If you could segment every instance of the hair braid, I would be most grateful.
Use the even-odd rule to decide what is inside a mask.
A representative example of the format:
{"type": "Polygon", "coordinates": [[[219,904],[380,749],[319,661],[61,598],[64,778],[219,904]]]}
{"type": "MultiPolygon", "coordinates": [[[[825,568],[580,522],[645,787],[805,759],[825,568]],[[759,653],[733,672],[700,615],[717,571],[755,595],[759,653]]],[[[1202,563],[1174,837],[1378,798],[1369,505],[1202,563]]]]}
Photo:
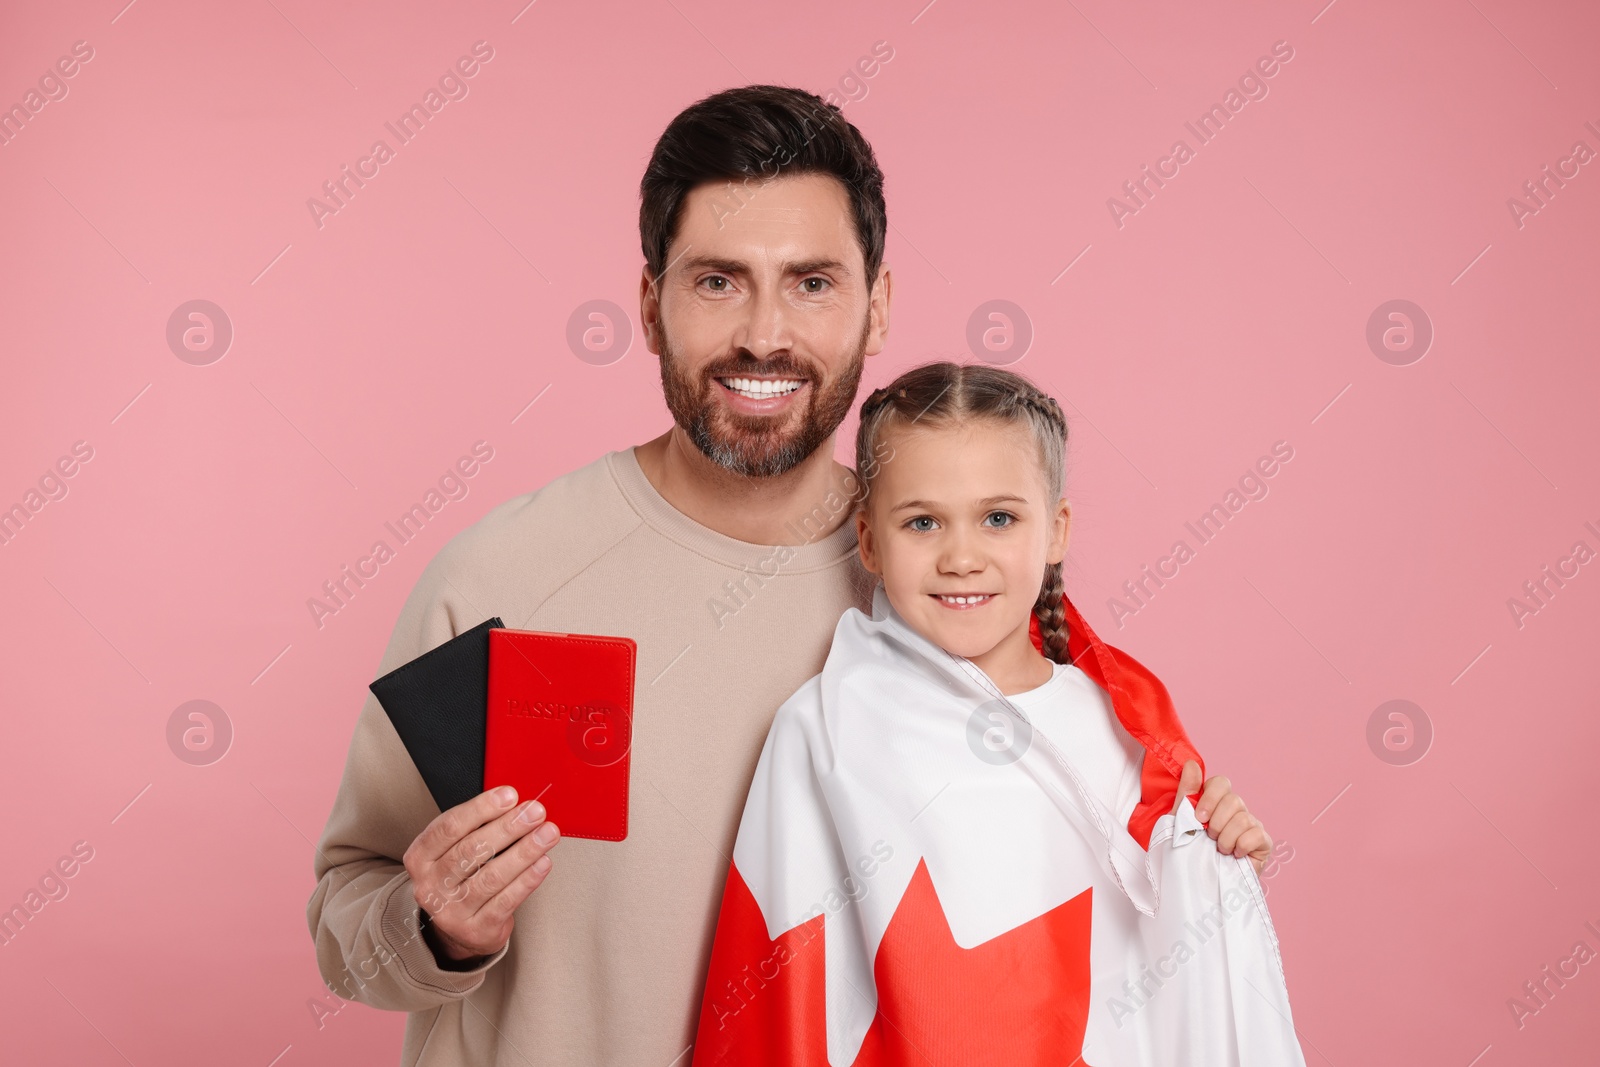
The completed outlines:
{"type": "Polygon", "coordinates": [[[1064,599],[1064,585],[1062,577],[1062,563],[1047,565],[1039,596],[1033,608],[1033,614],[1038,621],[1042,639],[1042,651],[1046,657],[1058,663],[1068,664],[1072,661],[1068,651],[1068,631],[1065,620],[1064,599]]]}
{"type": "MultiPolygon", "coordinates": [[[[1034,612],[1040,626],[1043,654],[1053,661],[1070,665],[1071,659],[1068,650],[1068,631],[1065,623],[1063,565],[1058,562],[1047,566],[1034,612]]],[[[1060,431],[1063,442],[1066,437],[1066,424],[1061,408],[1055,399],[1039,390],[1022,396],[1023,403],[1060,431]]]]}

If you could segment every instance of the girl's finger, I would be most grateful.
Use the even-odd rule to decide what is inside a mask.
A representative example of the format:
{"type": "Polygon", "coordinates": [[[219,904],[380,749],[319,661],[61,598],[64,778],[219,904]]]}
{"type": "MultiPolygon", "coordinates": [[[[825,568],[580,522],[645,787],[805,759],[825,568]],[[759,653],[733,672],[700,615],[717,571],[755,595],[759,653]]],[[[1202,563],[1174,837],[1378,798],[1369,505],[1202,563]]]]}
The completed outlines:
{"type": "Polygon", "coordinates": [[[1219,801],[1231,792],[1231,782],[1227,777],[1218,775],[1206,781],[1196,812],[1198,818],[1203,822],[1211,815],[1215,813],[1219,801]]]}
{"type": "Polygon", "coordinates": [[[1236,813],[1223,820],[1213,819],[1211,828],[1215,828],[1217,845],[1220,852],[1237,854],[1237,849],[1242,837],[1254,829],[1254,819],[1241,808],[1236,813]]]}
{"type": "Polygon", "coordinates": [[[1267,837],[1258,820],[1250,816],[1248,826],[1240,835],[1232,851],[1235,856],[1242,857],[1270,851],[1270,841],[1267,837]]]}
{"type": "Polygon", "coordinates": [[[1214,839],[1218,838],[1218,831],[1246,810],[1242,800],[1237,794],[1229,793],[1217,801],[1207,824],[1208,832],[1214,839]]]}

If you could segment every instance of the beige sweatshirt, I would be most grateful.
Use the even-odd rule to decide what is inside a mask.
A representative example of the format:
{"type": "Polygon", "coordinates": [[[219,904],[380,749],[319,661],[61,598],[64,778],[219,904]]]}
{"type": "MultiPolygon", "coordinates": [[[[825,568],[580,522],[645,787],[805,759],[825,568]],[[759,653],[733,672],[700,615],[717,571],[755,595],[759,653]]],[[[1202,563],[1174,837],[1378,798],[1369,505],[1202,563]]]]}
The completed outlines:
{"type": "Polygon", "coordinates": [[[837,619],[852,605],[869,611],[873,578],[859,566],[853,522],[817,537],[849,504],[835,495],[818,501],[807,524],[794,526],[796,546],[759,546],[731,539],[693,521],[660,497],[628,448],[608,455],[535,491],[506,502],[451,540],[426,567],[399,616],[376,678],[495,614],[513,628],[632,636],[638,645],[628,836],[623,843],[564,838],[552,851],[553,871],[519,910],[509,946],[474,971],[445,971],[417,932],[418,909],[400,856],[439,811],[380,705],[369,693],[356,725],[338,795],[314,860],[318,884],[306,911],[322,975],[336,994],[381,1008],[408,1011],[402,1064],[526,1067],[687,1067],[720,899],[747,788],[775,710],[823,664],[837,619]]]}

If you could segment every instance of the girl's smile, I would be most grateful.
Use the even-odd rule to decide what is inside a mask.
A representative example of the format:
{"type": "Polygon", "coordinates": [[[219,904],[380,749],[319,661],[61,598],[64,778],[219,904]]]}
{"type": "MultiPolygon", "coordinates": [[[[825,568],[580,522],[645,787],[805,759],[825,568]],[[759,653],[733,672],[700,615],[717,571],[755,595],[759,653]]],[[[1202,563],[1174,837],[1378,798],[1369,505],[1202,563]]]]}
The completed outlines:
{"type": "Polygon", "coordinates": [[[998,594],[988,593],[980,594],[929,594],[946,607],[956,610],[969,610],[988,603],[998,594]]]}

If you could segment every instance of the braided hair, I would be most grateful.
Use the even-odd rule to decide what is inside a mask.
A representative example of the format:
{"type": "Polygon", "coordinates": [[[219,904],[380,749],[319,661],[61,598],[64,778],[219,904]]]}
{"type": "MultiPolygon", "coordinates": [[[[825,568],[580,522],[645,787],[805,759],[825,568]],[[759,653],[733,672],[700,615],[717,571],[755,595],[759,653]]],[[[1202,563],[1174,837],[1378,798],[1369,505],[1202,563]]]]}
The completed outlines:
{"type": "MultiPolygon", "coordinates": [[[[863,484],[861,500],[865,504],[880,463],[877,459],[880,442],[892,425],[946,425],[976,419],[989,419],[1002,422],[1027,421],[1038,444],[1050,502],[1061,498],[1064,484],[1064,453],[1068,430],[1059,404],[1020,374],[987,365],[932,362],[910,369],[887,386],[873,391],[862,405],[856,441],[856,468],[863,484]]],[[[1055,662],[1070,663],[1063,597],[1062,563],[1047,565],[1033,612],[1039,623],[1044,655],[1055,662]]]]}

